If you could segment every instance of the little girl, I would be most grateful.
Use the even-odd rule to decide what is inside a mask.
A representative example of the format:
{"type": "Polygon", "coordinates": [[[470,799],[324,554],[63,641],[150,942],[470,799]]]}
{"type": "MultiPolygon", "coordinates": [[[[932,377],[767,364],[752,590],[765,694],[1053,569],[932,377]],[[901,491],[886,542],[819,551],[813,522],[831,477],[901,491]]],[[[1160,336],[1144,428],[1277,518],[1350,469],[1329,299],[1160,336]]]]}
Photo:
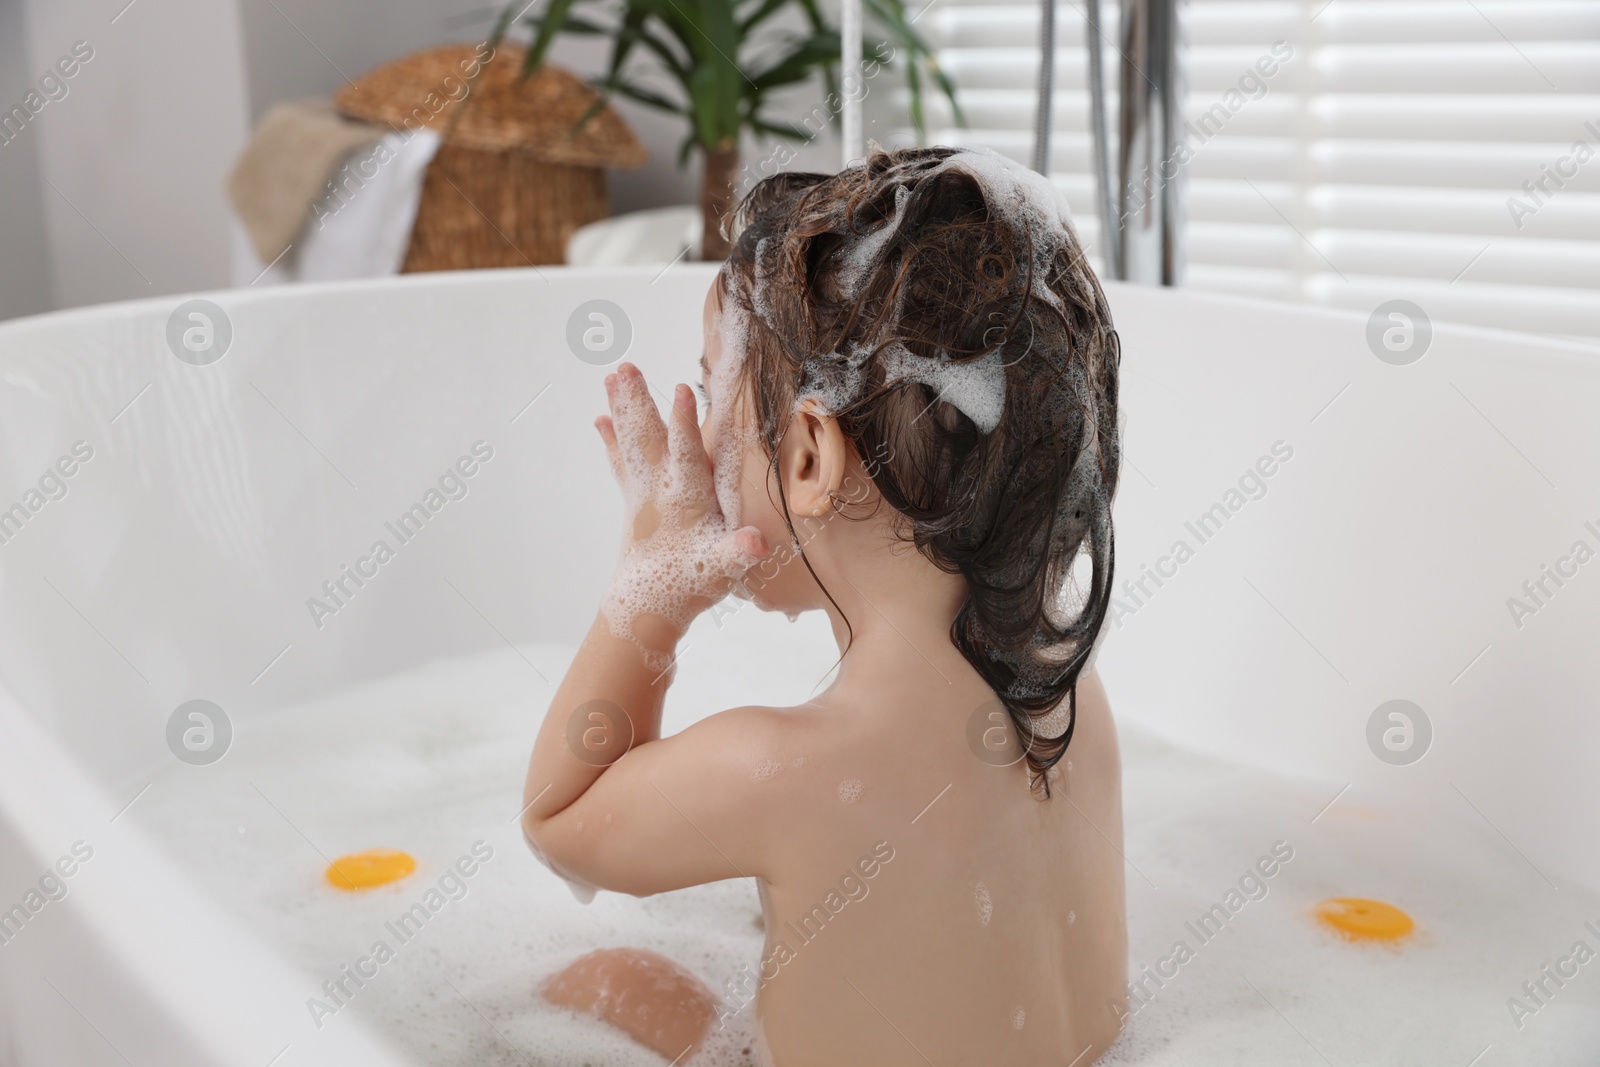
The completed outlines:
{"type": "MultiPolygon", "coordinates": [[[[990,152],[937,148],[882,152],[835,175],[780,174],[757,185],[736,212],[734,250],[706,297],[701,419],[688,386],[677,386],[664,422],[639,371],[626,363],[605,380],[610,412],[596,422],[628,505],[621,560],[598,616],[552,702],[530,760],[523,827],[540,858],[573,883],[642,896],[733,877],[756,878],[766,921],[753,1054],[778,1067],[1090,1064],[1116,1037],[1126,961],[1119,751],[1106,695],[1089,662],[1107,610],[1112,572],[1111,504],[1118,477],[1117,334],[1057,191],[1045,180],[990,152]],[[800,708],[742,707],[717,713],[668,738],[658,728],[676,646],[694,617],[731,592],[769,611],[826,611],[841,653],[832,686],[800,708]]],[[[655,953],[611,948],[581,958],[543,986],[548,1000],[610,1020],[675,1064],[687,1061],[734,1011],[693,975],[655,953]]]]}

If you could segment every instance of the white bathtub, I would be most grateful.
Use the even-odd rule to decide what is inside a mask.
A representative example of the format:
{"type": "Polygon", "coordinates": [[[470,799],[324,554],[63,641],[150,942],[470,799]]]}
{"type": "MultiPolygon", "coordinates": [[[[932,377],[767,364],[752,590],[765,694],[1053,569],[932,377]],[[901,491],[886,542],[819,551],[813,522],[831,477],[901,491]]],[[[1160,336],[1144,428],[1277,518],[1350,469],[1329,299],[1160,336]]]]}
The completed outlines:
{"type": "MultiPolygon", "coordinates": [[[[210,294],[232,324],[231,348],[210,366],[179,361],[165,339],[174,297],[0,324],[0,510],[21,502],[28,516],[0,545],[0,909],[10,909],[81,841],[65,897],[30,910],[0,947],[0,1065],[271,1063],[377,1064],[401,1061],[354,1025],[315,1030],[305,1016],[304,980],[119,817],[156,769],[169,766],[167,717],[188,699],[214,700],[236,721],[425,660],[517,642],[571,640],[591,615],[610,563],[620,506],[591,431],[603,369],[576,359],[565,341],[569,316],[585,300],[614,300],[632,321],[631,359],[659,384],[693,376],[708,268],[510,271],[210,294]],[[469,488],[333,617],[315,620],[306,602],[478,440],[495,450],[469,488]],[[26,495],[81,440],[64,493],[26,495]]],[[[1600,718],[1600,561],[1570,561],[1575,541],[1600,550],[1600,350],[1440,325],[1422,361],[1396,367],[1372,354],[1361,315],[1117,286],[1109,290],[1122,338],[1126,457],[1117,515],[1119,576],[1165,571],[1123,602],[1100,662],[1118,714],[1191,745],[1327,781],[1329,799],[1386,790],[1486,821],[1549,883],[1600,886],[1600,718]],[[1425,759],[1397,766],[1368,748],[1368,719],[1392,698],[1421,706],[1434,735],[1425,759]],[[1227,494],[1277,444],[1259,500],[1227,494]],[[1532,602],[1521,587],[1547,564],[1577,571],[1532,602]],[[1204,540],[1186,525],[1220,502],[1228,517],[1204,540]],[[1180,539],[1193,551],[1180,565],[1170,551],[1180,539]],[[1513,595],[1538,610],[1512,614],[1513,595]]]]}

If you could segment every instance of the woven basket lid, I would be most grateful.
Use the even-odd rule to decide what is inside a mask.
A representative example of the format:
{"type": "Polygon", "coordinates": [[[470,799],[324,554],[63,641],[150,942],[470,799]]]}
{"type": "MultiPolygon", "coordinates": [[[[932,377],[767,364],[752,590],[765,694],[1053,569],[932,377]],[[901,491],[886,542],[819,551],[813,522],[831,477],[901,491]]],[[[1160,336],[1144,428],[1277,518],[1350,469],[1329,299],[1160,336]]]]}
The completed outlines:
{"type": "Polygon", "coordinates": [[[431,128],[448,133],[448,145],[494,151],[516,151],[545,162],[598,167],[633,167],[645,163],[649,155],[622,118],[608,104],[579,131],[572,129],[599,94],[576,76],[547,62],[526,80],[520,76],[525,49],[505,42],[483,63],[479,54],[488,54],[487,46],[457,44],[414,53],[365,74],[339,91],[334,100],[341,113],[356,120],[397,128],[431,128]],[[468,91],[468,75],[481,64],[481,71],[468,91]]]}

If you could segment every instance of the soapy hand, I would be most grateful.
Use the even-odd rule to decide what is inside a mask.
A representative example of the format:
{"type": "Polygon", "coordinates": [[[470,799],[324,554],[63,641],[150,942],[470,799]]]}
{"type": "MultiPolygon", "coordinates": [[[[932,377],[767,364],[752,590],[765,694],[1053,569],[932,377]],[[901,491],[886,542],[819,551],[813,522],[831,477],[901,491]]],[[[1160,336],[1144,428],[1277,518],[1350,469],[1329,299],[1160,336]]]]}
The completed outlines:
{"type": "Polygon", "coordinates": [[[601,607],[612,633],[638,643],[649,666],[665,669],[677,641],[694,617],[727,594],[737,579],[769,553],[769,545],[756,527],[733,528],[719,503],[716,473],[701,441],[694,398],[687,386],[676,386],[668,424],[663,424],[641,372],[626,362],[605,380],[611,414],[595,421],[625,499],[626,521],[621,557],[601,607]]]}

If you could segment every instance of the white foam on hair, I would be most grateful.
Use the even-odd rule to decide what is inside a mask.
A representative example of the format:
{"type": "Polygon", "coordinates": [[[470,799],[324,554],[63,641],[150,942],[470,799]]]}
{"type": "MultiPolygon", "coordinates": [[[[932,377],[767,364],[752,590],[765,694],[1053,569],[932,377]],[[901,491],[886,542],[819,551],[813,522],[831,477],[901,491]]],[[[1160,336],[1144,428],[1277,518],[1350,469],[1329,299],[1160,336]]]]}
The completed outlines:
{"type": "Polygon", "coordinates": [[[1029,233],[1033,241],[1031,296],[1059,311],[1066,310],[1063,301],[1046,283],[1050,264],[1064,245],[1076,249],[1079,257],[1083,255],[1064,192],[1049,178],[987,147],[972,147],[954,153],[928,172],[930,176],[954,168],[966,170],[983,186],[990,211],[999,214],[1013,230],[1029,233]]]}
{"type": "MultiPolygon", "coordinates": [[[[753,312],[758,320],[768,324],[774,322],[772,302],[769,296],[771,250],[778,242],[778,238],[766,237],[757,242],[754,261],[755,279],[749,294],[753,312]]],[[[729,304],[736,301],[729,301],[724,303],[724,316],[731,310],[729,304]]]]}
{"type": "Polygon", "coordinates": [[[1046,235],[1062,232],[1075,237],[1070,208],[1064,193],[1051,179],[988,147],[963,148],[950,156],[929,173],[934,173],[959,165],[971,171],[990,192],[998,194],[999,203],[990,205],[1013,213],[1009,221],[1019,225],[1018,212],[1026,212],[1032,221],[1043,224],[1046,235]]]}
{"type": "Polygon", "coordinates": [[[903,218],[903,208],[910,194],[910,187],[903,185],[896,188],[894,206],[880,227],[867,236],[856,239],[854,243],[847,246],[839,267],[839,283],[844,292],[853,297],[859,290],[861,284],[877,264],[877,260],[885,246],[898,230],[903,218]]]}
{"type": "Polygon", "coordinates": [[[914,381],[933,389],[939,399],[951,404],[968,417],[981,432],[988,434],[996,429],[1004,412],[1006,391],[1005,367],[1000,350],[992,350],[977,360],[957,362],[942,353],[935,359],[917,357],[902,345],[896,344],[886,348],[882,356],[886,382],[914,381]]]}
{"type": "MultiPolygon", "coordinates": [[[[915,177],[919,185],[952,168],[960,168],[973,176],[984,189],[986,202],[1013,229],[1033,235],[1031,295],[1059,311],[1065,309],[1061,298],[1046,285],[1049,266],[1063,245],[1078,247],[1066,196],[1050,179],[989,148],[964,148],[915,177]]],[[[1005,368],[998,347],[976,360],[956,361],[943,352],[932,358],[919,358],[897,343],[882,352],[886,384],[911,381],[926,385],[968,417],[983,434],[993,433],[1004,415],[1006,390],[1005,368]]],[[[863,371],[866,353],[858,350],[847,356],[834,352],[816,354],[807,360],[795,408],[808,401],[831,415],[844,411],[861,397],[866,380],[863,371]]],[[[883,251],[900,229],[912,187],[901,184],[895,191],[895,203],[879,227],[867,235],[848,239],[839,255],[836,278],[845,299],[853,299],[880,263],[883,251]]],[[[751,296],[752,306],[763,321],[771,321],[771,302],[767,292],[769,237],[758,243],[756,253],[757,273],[751,296]]]]}
{"type": "MultiPolygon", "coordinates": [[[[1040,306],[1007,326],[993,321],[972,351],[955,360],[947,350],[913,354],[904,335],[915,333],[905,317],[906,290],[895,292],[895,306],[863,308],[874,320],[852,325],[858,336],[833,351],[804,353],[794,411],[808,404],[835,416],[853,408],[871,387],[916,383],[933,396],[918,418],[942,401],[962,414],[982,434],[995,434],[1007,413],[1009,375],[1048,374],[1033,365],[1043,360],[1055,370],[1044,396],[1038,398],[1042,420],[1078,435],[1080,458],[1056,504],[1059,518],[1049,552],[1052,560],[1082,545],[1092,559],[1102,559],[1109,546],[1109,509],[1117,462],[1115,429],[1097,425],[1107,367],[1115,352],[1108,324],[1085,324],[1067,303],[1078,298],[1100,305],[1064,193],[1053,181],[988,148],[970,148],[893,165],[880,178],[894,193],[891,207],[876,189],[873,209],[884,213],[869,232],[858,232],[859,217],[831,235],[828,261],[819,280],[830,303],[857,304],[880,273],[894,268],[888,252],[904,234],[908,217],[949,192],[949,173],[980,191],[988,224],[1011,245],[1000,256],[1004,302],[1037,301],[1040,306]],[[1042,330],[1052,350],[1035,354],[1031,330],[1042,330]],[[1084,292],[1069,298],[1051,287],[1064,283],[1084,292]],[[1029,337],[1007,335],[1012,325],[1030,330],[1029,337]]],[[[1014,677],[1003,696],[1021,702],[1059,696],[1064,672],[1093,652],[1096,634],[1086,632],[1094,610],[1080,566],[1052,568],[1052,588],[1060,590],[1043,605],[1049,626],[1039,628],[1026,647],[994,653],[1014,677]]],[[[782,262],[776,236],[758,241],[749,302],[770,328],[778,329],[771,312],[781,293],[769,288],[798,265],[782,262]]],[[[987,262],[970,265],[986,274],[987,262]]]]}
{"type": "Polygon", "coordinates": [[[705,383],[712,407],[711,434],[714,444],[712,456],[718,501],[729,529],[737,529],[741,523],[740,482],[744,455],[758,437],[743,403],[741,387],[743,368],[747,358],[750,330],[749,314],[738,300],[724,299],[714,325],[719,341],[719,357],[711,372],[711,380],[705,383]]]}

